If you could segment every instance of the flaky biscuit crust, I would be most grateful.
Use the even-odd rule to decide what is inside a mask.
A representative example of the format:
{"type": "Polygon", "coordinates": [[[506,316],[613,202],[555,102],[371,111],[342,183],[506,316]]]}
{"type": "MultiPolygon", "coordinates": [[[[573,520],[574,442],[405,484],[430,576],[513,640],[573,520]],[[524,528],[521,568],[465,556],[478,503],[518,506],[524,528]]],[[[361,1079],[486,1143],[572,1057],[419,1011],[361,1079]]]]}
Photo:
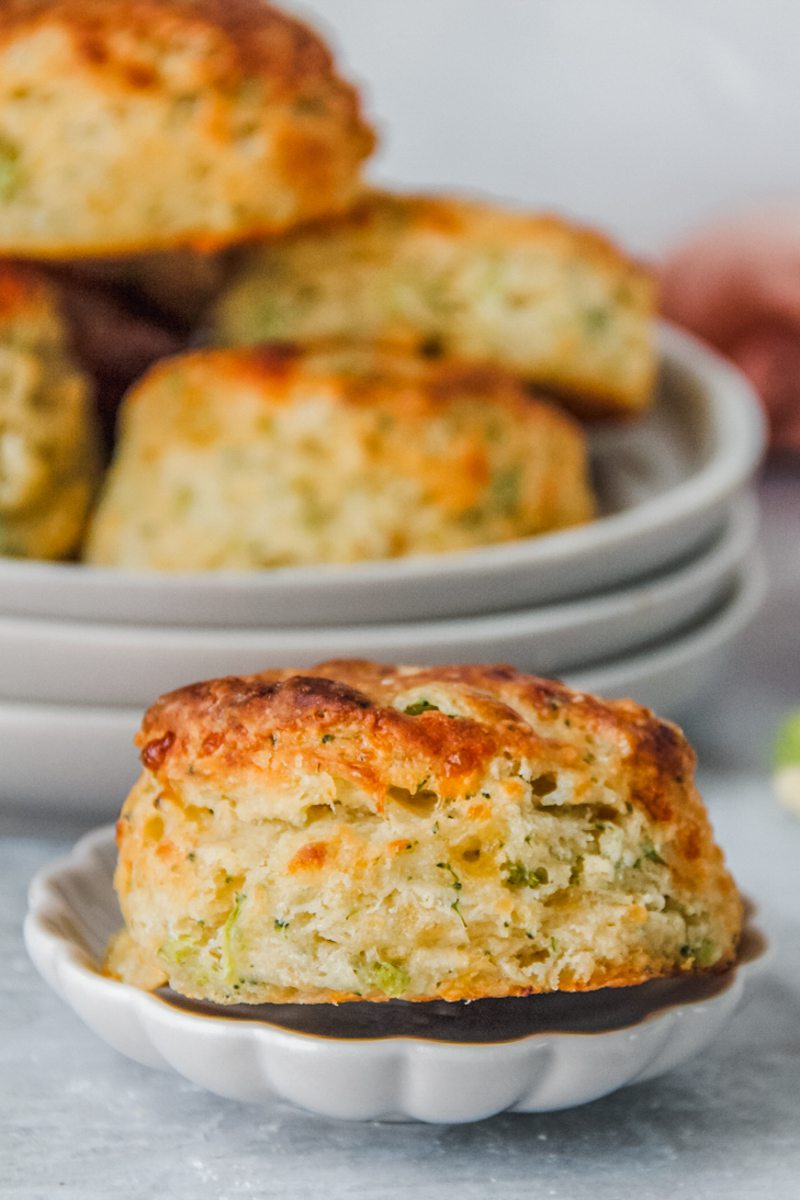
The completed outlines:
{"type": "Polygon", "coordinates": [[[300,756],[311,769],[324,761],[333,773],[359,781],[380,813],[388,787],[415,781],[424,767],[437,794],[444,799],[474,790],[494,759],[503,755],[537,758],[545,751],[554,768],[572,766],[594,740],[602,739],[615,747],[626,770],[628,787],[646,816],[669,827],[669,842],[686,861],[686,869],[700,871],[720,857],[710,844],[710,832],[702,802],[692,786],[696,755],[678,727],[632,701],[608,701],[572,690],[560,682],[524,674],[509,666],[463,665],[412,669],[358,660],[331,660],[301,675],[287,669],[197,683],[163,696],[147,711],[136,739],[144,765],[165,781],[224,763],[225,772],[243,769],[276,737],[282,744],[274,765],[279,772],[281,759],[300,756]],[[467,698],[468,715],[459,718],[430,710],[422,721],[391,706],[398,694],[442,684],[467,698]],[[355,762],[345,740],[322,741],[330,729],[348,730],[358,739],[359,753],[355,762]]]}

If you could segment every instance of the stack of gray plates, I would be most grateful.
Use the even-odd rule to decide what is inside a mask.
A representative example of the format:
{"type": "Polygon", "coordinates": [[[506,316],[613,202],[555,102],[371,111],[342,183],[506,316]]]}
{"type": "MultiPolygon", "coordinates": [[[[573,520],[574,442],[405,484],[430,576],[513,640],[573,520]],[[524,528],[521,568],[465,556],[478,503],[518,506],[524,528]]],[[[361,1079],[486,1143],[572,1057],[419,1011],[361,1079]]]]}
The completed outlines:
{"type": "Polygon", "coordinates": [[[764,592],[763,574],[754,551],[757,518],[749,488],[764,447],[761,409],[737,371],[692,339],[665,327],[661,332],[663,365],[656,404],[645,418],[592,430],[593,459],[603,515],[589,526],[466,552],[353,565],[277,569],[260,573],[162,575],[70,565],[14,561],[0,562],[0,801],[113,815],[138,767],[131,741],[144,708],[160,693],[196,679],[279,666],[304,667],[330,657],[363,657],[417,663],[501,661],[609,696],[627,695],[673,716],[708,683],[731,643],[754,615],[764,592]]]}

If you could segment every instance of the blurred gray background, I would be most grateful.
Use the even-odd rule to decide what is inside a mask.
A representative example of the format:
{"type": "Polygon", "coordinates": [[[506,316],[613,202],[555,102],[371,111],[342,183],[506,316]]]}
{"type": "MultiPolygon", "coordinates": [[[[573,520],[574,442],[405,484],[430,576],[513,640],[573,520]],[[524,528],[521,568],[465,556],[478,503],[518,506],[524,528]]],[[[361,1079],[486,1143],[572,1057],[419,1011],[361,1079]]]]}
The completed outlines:
{"type": "Polygon", "coordinates": [[[756,200],[800,192],[800,112],[800,4],[793,0],[511,0],[294,0],[291,7],[328,31],[351,75],[365,85],[368,108],[381,128],[383,146],[372,175],[407,185],[476,189],[562,211],[600,225],[639,252],[656,253],[679,234],[709,216],[756,200]]]}

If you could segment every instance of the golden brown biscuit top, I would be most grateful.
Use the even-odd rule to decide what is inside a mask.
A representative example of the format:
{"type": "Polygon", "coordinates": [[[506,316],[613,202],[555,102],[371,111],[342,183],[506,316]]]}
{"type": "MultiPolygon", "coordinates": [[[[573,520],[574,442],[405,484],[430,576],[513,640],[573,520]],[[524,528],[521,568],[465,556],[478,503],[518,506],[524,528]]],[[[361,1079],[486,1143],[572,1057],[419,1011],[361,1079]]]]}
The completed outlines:
{"type": "Polygon", "coordinates": [[[691,860],[707,849],[707,822],[693,785],[694,754],[679,729],[631,701],[604,701],[551,681],[523,674],[508,666],[397,667],[356,660],[325,662],[302,675],[287,669],[197,683],[160,698],[146,714],[136,741],[145,767],[167,788],[190,775],[216,783],[257,772],[268,779],[285,780],[295,771],[324,772],[359,785],[381,812],[388,788],[434,792],[443,801],[475,792],[499,760],[529,763],[534,774],[541,768],[544,789],[549,773],[567,771],[576,781],[572,803],[579,803],[604,780],[655,821],[673,823],[676,846],[691,860]]]}
{"type": "MultiPolygon", "coordinates": [[[[394,224],[399,231],[421,233],[429,232],[453,239],[473,239],[477,242],[518,244],[528,239],[546,238],[550,244],[563,243],[572,255],[583,255],[611,270],[623,270],[649,289],[655,287],[655,275],[649,267],[632,259],[611,239],[592,227],[580,225],[555,213],[527,211],[487,201],[478,196],[453,196],[419,193],[398,194],[371,188],[352,211],[334,219],[325,226],[328,231],[352,229],[382,231],[394,224]]],[[[302,239],[313,233],[313,226],[296,234],[302,239]]]]}
{"type": "MultiPolygon", "coordinates": [[[[329,81],[333,74],[332,56],[325,45],[306,25],[261,0],[8,0],[0,6],[0,45],[36,28],[58,27],[69,33],[76,54],[85,67],[117,78],[132,89],[146,89],[169,78],[174,68],[175,83],[181,78],[180,61],[188,52],[202,58],[202,74],[185,81],[188,85],[233,86],[253,77],[266,81],[271,96],[297,92],[321,80],[329,81]]],[[[348,95],[355,115],[358,108],[354,90],[341,82],[341,94],[348,95]]]]}
{"type": "Polygon", "coordinates": [[[148,396],[151,389],[178,377],[188,398],[195,391],[206,393],[215,387],[253,387],[269,405],[280,406],[295,401],[297,389],[320,387],[334,391],[343,403],[374,408],[383,405],[399,409],[409,417],[445,408],[452,402],[473,399],[481,403],[509,406],[521,412],[546,411],[550,419],[562,425],[575,426],[572,416],[531,394],[512,374],[494,366],[465,364],[451,359],[429,359],[387,347],[356,347],[320,344],[311,351],[285,343],[266,343],[258,347],[194,351],[156,364],[129,395],[128,404],[131,408],[148,396]]]}

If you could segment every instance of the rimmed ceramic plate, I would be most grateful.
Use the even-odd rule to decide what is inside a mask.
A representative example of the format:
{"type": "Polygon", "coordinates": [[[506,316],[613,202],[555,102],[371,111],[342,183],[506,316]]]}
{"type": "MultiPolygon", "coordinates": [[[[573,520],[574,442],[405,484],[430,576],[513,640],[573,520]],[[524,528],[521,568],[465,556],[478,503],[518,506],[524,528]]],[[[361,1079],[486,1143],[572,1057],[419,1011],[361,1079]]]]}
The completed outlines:
{"type": "Polygon", "coordinates": [[[100,975],[104,947],[121,920],[112,885],[115,851],[111,827],[87,835],[68,857],[37,875],[31,886],[24,940],[40,974],[92,1030],[122,1054],[151,1067],[168,1068],[224,1097],[264,1104],[278,1097],[325,1116],[349,1120],[410,1119],[437,1123],[473,1122],[503,1111],[534,1112],[552,1111],[589,1102],[627,1085],[655,1077],[701,1054],[738,1008],[764,947],[753,938],[738,966],[712,980],[660,982],[580,996],[536,997],[518,1001],[480,1001],[470,1005],[422,1005],[264,1006],[228,1010],[186,1003],[172,993],[146,993],[100,975]]]}
{"type": "Polygon", "coordinates": [[[506,661],[541,674],[561,674],[575,667],[633,651],[650,642],[661,641],[701,618],[729,594],[737,571],[753,547],[757,522],[754,501],[743,498],[735,507],[720,538],[696,558],[639,585],[591,599],[523,611],[454,620],[307,629],[228,630],[196,628],[167,629],[0,617],[0,697],[26,701],[97,705],[148,705],[156,695],[198,678],[250,672],[263,666],[305,667],[334,656],[421,663],[506,661]]]}
{"type": "Polygon", "coordinates": [[[597,593],[642,577],[693,552],[717,532],[729,501],[753,474],[764,447],[764,421],[760,407],[743,375],[699,342],[666,326],[661,329],[662,369],[657,402],[643,419],[592,430],[594,466],[605,516],[589,525],[549,535],[459,553],[341,566],[286,568],[246,573],[162,574],[10,560],[0,561],[0,612],[95,621],[249,627],[345,624],[429,619],[505,610],[597,593]]]}
{"type": "MultiPolygon", "coordinates": [[[[0,799],[7,807],[58,809],[113,818],[138,772],[138,761],[131,741],[141,721],[141,708],[108,708],[0,702],[0,799]]],[[[668,716],[680,716],[681,707],[696,697],[713,678],[730,647],[753,618],[763,599],[765,583],[763,570],[756,561],[742,572],[732,596],[712,615],[678,638],[630,656],[614,659],[590,669],[577,669],[564,673],[569,684],[610,697],[630,696],[668,716]]]]}

